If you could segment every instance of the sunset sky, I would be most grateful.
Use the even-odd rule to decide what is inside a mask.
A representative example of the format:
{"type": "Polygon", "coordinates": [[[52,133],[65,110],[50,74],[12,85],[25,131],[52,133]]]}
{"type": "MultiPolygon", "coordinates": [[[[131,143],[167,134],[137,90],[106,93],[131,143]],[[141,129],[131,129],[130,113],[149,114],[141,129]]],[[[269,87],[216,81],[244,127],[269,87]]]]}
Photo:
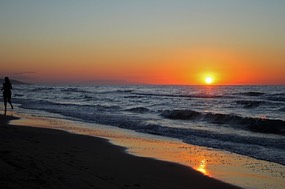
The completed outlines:
{"type": "Polygon", "coordinates": [[[32,82],[82,82],[98,80],[119,80],[134,83],[163,84],[204,84],[207,77],[211,77],[214,84],[222,85],[227,84],[285,84],[285,0],[136,0],[52,0],[48,1],[34,0],[2,0],[0,4],[0,76],[32,82]]]}

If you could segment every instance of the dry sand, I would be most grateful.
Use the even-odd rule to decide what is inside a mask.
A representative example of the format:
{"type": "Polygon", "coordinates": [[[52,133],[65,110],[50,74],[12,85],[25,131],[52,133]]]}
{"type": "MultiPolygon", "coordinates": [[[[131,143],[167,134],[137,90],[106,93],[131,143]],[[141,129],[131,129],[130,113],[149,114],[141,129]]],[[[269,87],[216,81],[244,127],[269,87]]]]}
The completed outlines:
{"type": "Polygon", "coordinates": [[[0,188],[7,189],[17,188],[29,189],[38,188],[59,189],[64,188],[68,189],[77,188],[104,188],[108,189],[117,188],[131,188],[166,189],[171,188],[176,189],[185,188],[190,189],[202,188],[229,189],[235,189],[240,188],[222,182],[206,176],[188,167],[168,162],[156,160],[148,158],[136,157],[125,153],[125,149],[111,144],[105,139],[88,136],[73,134],[63,131],[25,126],[8,125],[8,121],[15,118],[11,116],[0,116],[0,188]]]}

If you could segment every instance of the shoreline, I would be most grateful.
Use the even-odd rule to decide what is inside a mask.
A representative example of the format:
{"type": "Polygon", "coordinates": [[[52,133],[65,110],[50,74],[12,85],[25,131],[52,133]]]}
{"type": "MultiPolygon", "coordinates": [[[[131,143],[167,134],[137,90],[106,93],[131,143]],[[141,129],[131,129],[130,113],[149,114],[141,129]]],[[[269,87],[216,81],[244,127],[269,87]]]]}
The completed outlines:
{"type": "Polygon", "coordinates": [[[196,171],[202,172],[203,174],[221,181],[235,185],[243,188],[254,189],[265,189],[269,188],[282,189],[285,187],[285,167],[282,165],[252,158],[246,156],[240,155],[225,151],[187,144],[179,140],[161,136],[145,134],[121,128],[97,124],[78,121],[72,121],[67,119],[38,116],[22,112],[19,114],[15,113],[16,116],[22,118],[20,119],[11,121],[12,124],[21,126],[26,125],[34,127],[46,128],[67,131],[68,133],[92,136],[106,139],[111,143],[124,148],[124,152],[132,155],[170,162],[185,166],[196,171]]]}
{"type": "Polygon", "coordinates": [[[91,136],[80,135],[54,129],[30,127],[26,125],[19,126],[7,123],[14,118],[10,116],[0,116],[1,151],[0,164],[1,169],[0,184],[1,188],[105,188],[202,188],[215,188],[236,189],[240,188],[206,176],[188,167],[174,163],[129,155],[125,152],[125,148],[113,145],[105,139],[91,136]]]}

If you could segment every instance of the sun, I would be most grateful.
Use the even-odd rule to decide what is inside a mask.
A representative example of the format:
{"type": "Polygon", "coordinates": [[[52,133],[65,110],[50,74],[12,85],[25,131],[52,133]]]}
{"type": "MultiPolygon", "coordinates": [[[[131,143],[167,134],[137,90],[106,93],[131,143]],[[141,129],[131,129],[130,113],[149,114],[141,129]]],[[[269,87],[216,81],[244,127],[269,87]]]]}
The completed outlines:
{"type": "Polygon", "coordinates": [[[200,84],[205,85],[216,85],[220,80],[220,78],[218,74],[214,72],[205,72],[203,73],[202,73],[198,75],[199,77],[200,84]]]}
{"type": "Polygon", "coordinates": [[[209,85],[213,83],[214,80],[213,77],[208,76],[208,77],[205,78],[205,83],[209,85]]]}

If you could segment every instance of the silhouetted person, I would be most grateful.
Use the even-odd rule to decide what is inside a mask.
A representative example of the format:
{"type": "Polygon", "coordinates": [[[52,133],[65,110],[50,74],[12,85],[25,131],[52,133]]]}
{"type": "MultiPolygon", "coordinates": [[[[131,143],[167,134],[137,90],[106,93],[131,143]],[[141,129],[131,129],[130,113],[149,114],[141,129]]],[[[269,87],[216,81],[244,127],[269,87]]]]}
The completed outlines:
{"type": "Polygon", "coordinates": [[[8,77],[5,77],[5,83],[4,81],[3,86],[1,90],[3,90],[4,105],[5,107],[5,113],[6,115],[7,107],[7,101],[10,104],[12,109],[13,109],[13,106],[11,102],[11,97],[12,93],[11,92],[12,86],[10,81],[8,77]]]}

